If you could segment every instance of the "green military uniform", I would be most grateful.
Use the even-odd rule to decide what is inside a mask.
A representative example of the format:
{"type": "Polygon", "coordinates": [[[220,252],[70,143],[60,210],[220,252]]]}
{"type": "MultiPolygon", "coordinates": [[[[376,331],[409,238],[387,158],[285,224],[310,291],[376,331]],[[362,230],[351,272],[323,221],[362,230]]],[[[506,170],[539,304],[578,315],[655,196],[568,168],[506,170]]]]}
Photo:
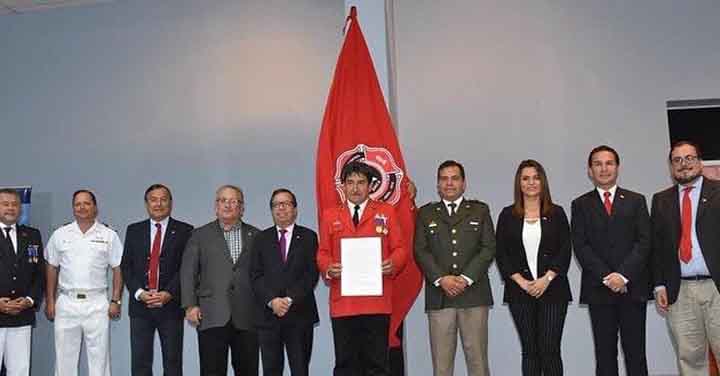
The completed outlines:
{"type": "Polygon", "coordinates": [[[488,269],[494,258],[495,252],[495,238],[494,229],[488,205],[477,200],[463,199],[454,215],[450,216],[444,202],[431,202],[420,208],[417,218],[415,238],[415,258],[426,279],[425,290],[426,311],[448,308],[467,308],[493,304],[488,275],[488,269]],[[440,286],[435,285],[436,280],[447,275],[463,275],[471,279],[474,283],[466,288],[463,293],[455,297],[448,297],[440,286]]]}

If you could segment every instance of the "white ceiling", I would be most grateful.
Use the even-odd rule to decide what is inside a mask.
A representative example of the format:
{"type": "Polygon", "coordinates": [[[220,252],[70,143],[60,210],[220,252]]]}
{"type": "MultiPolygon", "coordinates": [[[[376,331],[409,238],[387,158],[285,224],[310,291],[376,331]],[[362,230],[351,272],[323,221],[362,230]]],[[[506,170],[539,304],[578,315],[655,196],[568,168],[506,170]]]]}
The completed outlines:
{"type": "Polygon", "coordinates": [[[88,5],[109,2],[113,0],[0,0],[0,15],[10,15],[36,11],[52,9],[62,7],[88,5]]]}

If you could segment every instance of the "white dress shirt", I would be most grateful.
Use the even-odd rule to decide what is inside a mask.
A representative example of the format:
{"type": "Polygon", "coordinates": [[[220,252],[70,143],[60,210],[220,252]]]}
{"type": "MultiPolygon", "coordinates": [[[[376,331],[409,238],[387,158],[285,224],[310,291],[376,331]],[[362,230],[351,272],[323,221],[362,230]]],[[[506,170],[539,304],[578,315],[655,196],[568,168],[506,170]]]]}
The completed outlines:
{"type": "Polygon", "coordinates": [[[453,201],[449,201],[444,199],[442,200],[443,204],[444,204],[449,216],[453,216],[452,210],[449,205],[453,203],[456,205],[454,209],[456,214],[457,213],[464,198],[462,196],[453,201]]]}
{"type": "Polygon", "coordinates": [[[617,188],[617,185],[615,185],[613,186],[607,190],[605,190],[599,187],[595,187],[597,191],[600,196],[602,202],[604,203],[605,197],[604,195],[606,191],[610,193],[609,199],[611,203],[611,205],[614,201],[617,188]]]}
{"type": "Polygon", "coordinates": [[[347,203],[346,203],[350,211],[350,215],[352,219],[355,212],[355,206],[359,204],[360,207],[358,211],[358,216],[359,220],[361,220],[363,214],[368,202],[369,202],[369,199],[367,199],[362,203],[358,204],[352,203],[352,202],[348,200],[347,203]]]}

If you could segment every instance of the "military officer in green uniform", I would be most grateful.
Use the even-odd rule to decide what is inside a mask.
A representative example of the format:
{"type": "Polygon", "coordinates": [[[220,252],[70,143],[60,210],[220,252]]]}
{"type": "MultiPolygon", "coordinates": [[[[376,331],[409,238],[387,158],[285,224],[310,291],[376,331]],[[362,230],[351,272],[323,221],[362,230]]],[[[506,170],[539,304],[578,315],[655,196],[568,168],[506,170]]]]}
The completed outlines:
{"type": "Polygon", "coordinates": [[[425,288],[426,312],[428,316],[430,339],[434,376],[453,376],[458,330],[461,335],[468,376],[488,376],[489,372],[487,353],[488,335],[488,317],[489,307],[493,302],[488,275],[488,269],[495,255],[495,235],[488,205],[476,200],[468,200],[463,197],[466,188],[465,171],[460,163],[450,160],[439,165],[437,173],[437,187],[441,201],[428,203],[420,209],[417,218],[414,250],[416,261],[423,272],[426,281],[425,288]]]}

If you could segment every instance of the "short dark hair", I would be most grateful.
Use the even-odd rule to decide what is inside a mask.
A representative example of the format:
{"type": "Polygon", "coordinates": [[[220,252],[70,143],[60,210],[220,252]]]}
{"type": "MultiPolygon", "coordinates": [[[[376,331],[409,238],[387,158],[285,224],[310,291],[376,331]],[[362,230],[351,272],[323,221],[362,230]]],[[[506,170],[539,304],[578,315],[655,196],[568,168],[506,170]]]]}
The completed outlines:
{"type": "Polygon", "coordinates": [[[75,200],[77,196],[78,195],[82,193],[86,193],[89,195],[90,195],[92,201],[95,206],[97,206],[97,201],[95,196],[93,192],[89,190],[85,189],[81,189],[74,192],[72,198],[72,204],[74,205],[75,200]]]}
{"type": "Polygon", "coordinates": [[[274,190],[271,195],[270,201],[269,205],[272,210],[273,204],[273,200],[276,195],[282,193],[286,193],[290,195],[293,206],[293,207],[297,207],[297,202],[296,197],[293,192],[292,192],[288,189],[284,188],[280,188],[274,190]]]}
{"type": "Polygon", "coordinates": [[[588,156],[588,167],[592,167],[592,158],[594,154],[605,151],[608,152],[612,153],[615,159],[616,164],[619,166],[620,164],[620,159],[619,155],[616,150],[611,147],[607,145],[601,145],[596,147],[591,150],[588,156]]]}
{"type": "Polygon", "coordinates": [[[698,159],[702,160],[702,153],[700,148],[698,144],[692,141],[688,140],[677,140],[672,143],[668,155],[668,160],[671,161],[672,159],[672,152],[677,148],[683,146],[691,146],[695,149],[698,159]]]}
{"type": "Polygon", "coordinates": [[[372,178],[376,176],[372,168],[366,164],[360,161],[354,161],[347,164],[342,168],[341,173],[341,180],[344,184],[348,177],[353,174],[363,175],[370,183],[372,178]]]}
{"type": "Polygon", "coordinates": [[[168,194],[170,201],[172,201],[172,194],[169,188],[165,185],[158,183],[150,185],[145,191],[144,196],[145,203],[146,202],[148,202],[148,194],[152,191],[156,190],[157,189],[165,189],[168,194]]]}
{"type": "Polygon", "coordinates": [[[437,171],[437,179],[439,179],[441,170],[451,167],[457,167],[463,180],[465,180],[465,172],[464,168],[462,164],[454,160],[446,160],[439,165],[437,171]]]}
{"type": "Polygon", "coordinates": [[[11,188],[1,188],[0,190],[0,194],[5,194],[14,195],[20,203],[21,199],[21,196],[19,192],[15,189],[11,188]]]}

